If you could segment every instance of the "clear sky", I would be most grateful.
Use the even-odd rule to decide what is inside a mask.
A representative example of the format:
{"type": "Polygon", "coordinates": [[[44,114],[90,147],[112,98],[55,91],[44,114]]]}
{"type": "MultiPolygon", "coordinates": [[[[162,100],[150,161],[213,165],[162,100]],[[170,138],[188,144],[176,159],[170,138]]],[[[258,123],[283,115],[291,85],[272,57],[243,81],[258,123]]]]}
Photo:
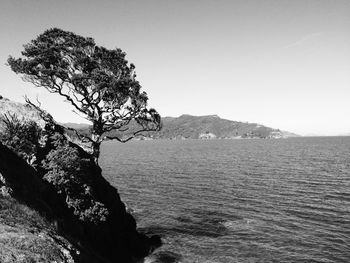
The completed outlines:
{"type": "Polygon", "coordinates": [[[0,29],[1,37],[0,60],[0,95],[21,102],[25,94],[32,98],[38,96],[44,107],[59,121],[84,122],[72,112],[69,104],[63,102],[58,97],[24,82],[5,65],[8,55],[19,56],[23,45],[50,27],[57,27],[94,38],[98,44],[111,48],[119,47],[127,53],[127,59],[136,65],[138,79],[149,96],[149,105],[157,109],[162,116],[178,116],[185,113],[195,115],[216,114],[223,118],[241,121],[255,122],[301,134],[335,135],[350,132],[350,0],[289,0],[244,0],[240,1],[228,0],[148,0],[102,1],[0,0],[0,29]]]}

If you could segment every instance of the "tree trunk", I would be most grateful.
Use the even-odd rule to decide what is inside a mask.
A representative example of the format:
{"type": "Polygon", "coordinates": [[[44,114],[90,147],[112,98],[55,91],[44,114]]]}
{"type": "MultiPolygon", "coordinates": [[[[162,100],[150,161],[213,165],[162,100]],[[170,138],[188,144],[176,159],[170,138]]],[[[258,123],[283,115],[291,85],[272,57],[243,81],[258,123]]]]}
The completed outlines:
{"type": "Polygon", "coordinates": [[[100,154],[100,148],[101,142],[97,141],[98,142],[94,141],[92,144],[92,153],[93,159],[96,165],[98,165],[98,161],[100,154]]]}
{"type": "Polygon", "coordinates": [[[100,155],[100,146],[102,142],[103,126],[102,121],[99,117],[99,120],[93,122],[92,133],[91,137],[93,142],[92,143],[92,153],[95,164],[98,165],[98,159],[100,155]]]}

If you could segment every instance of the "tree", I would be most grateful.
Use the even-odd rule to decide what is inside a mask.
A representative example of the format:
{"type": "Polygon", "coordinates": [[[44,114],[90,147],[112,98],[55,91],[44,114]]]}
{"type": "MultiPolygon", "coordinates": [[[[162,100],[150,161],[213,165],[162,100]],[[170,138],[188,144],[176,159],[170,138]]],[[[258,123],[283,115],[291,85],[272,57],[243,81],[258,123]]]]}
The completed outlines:
{"type": "Polygon", "coordinates": [[[96,45],[92,38],[79,36],[73,33],[56,28],[51,28],[23,47],[22,58],[9,57],[8,64],[15,73],[22,74],[24,80],[32,83],[36,86],[45,88],[51,93],[56,93],[62,96],[73,106],[75,111],[92,123],[91,136],[83,135],[76,131],[77,135],[91,143],[92,153],[94,159],[97,164],[100,153],[100,145],[104,139],[115,139],[121,142],[126,142],[138,134],[145,131],[156,131],[161,129],[161,118],[155,109],[147,109],[148,98],[146,93],[141,91],[141,84],[136,80],[135,67],[125,59],[126,54],[118,48],[112,50],[96,45]],[[138,123],[138,129],[132,131],[131,135],[126,138],[119,136],[108,136],[108,132],[115,130],[125,132],[130,122],[138,123]]]}

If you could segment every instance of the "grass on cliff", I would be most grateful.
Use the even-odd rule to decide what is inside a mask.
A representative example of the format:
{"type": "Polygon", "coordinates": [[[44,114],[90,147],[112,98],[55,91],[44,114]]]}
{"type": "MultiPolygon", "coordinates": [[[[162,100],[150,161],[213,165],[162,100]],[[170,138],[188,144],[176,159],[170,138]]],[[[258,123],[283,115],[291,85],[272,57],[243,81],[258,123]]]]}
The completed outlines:
{"type": "Polygon", "coordinates": [[[39,215],[39,213],[11,198],[3,197],[1,195],[0,200],[0,262],[5,263],[24,262],[22,263],[37,262],[66,262],[67,259],[64,251],[67,244],[65,240],[57,236],[54,226],[39,215]]]}
{"type": "Polygon", "coordinates": [[[4,197],[0,195],[0,223],[10,226],[20,226],[27,227],[32,229],[53,228],[53,226],[47,221],[36,211],[23,204],[21,204],[13,198],[8,197],[4,197]]]}

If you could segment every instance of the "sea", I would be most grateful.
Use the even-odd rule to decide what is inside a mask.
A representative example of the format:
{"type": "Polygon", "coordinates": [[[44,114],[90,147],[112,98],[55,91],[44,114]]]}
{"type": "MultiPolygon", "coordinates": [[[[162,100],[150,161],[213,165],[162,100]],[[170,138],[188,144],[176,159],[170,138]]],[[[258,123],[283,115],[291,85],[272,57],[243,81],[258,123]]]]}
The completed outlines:
{"type": "Polygon", "coordinates": [[[302,137],[285,139],[177,140],[133,141],[123,144],[112,141],[103,144],[100,163],[105,177],[119,192],[123,201],[136,219],[139,231],[150,235],[155,234],[162,236],[163,246],[155,251],[145,262],[223,263],[302,262],[350,262],[350,137],[302,137]]]}

